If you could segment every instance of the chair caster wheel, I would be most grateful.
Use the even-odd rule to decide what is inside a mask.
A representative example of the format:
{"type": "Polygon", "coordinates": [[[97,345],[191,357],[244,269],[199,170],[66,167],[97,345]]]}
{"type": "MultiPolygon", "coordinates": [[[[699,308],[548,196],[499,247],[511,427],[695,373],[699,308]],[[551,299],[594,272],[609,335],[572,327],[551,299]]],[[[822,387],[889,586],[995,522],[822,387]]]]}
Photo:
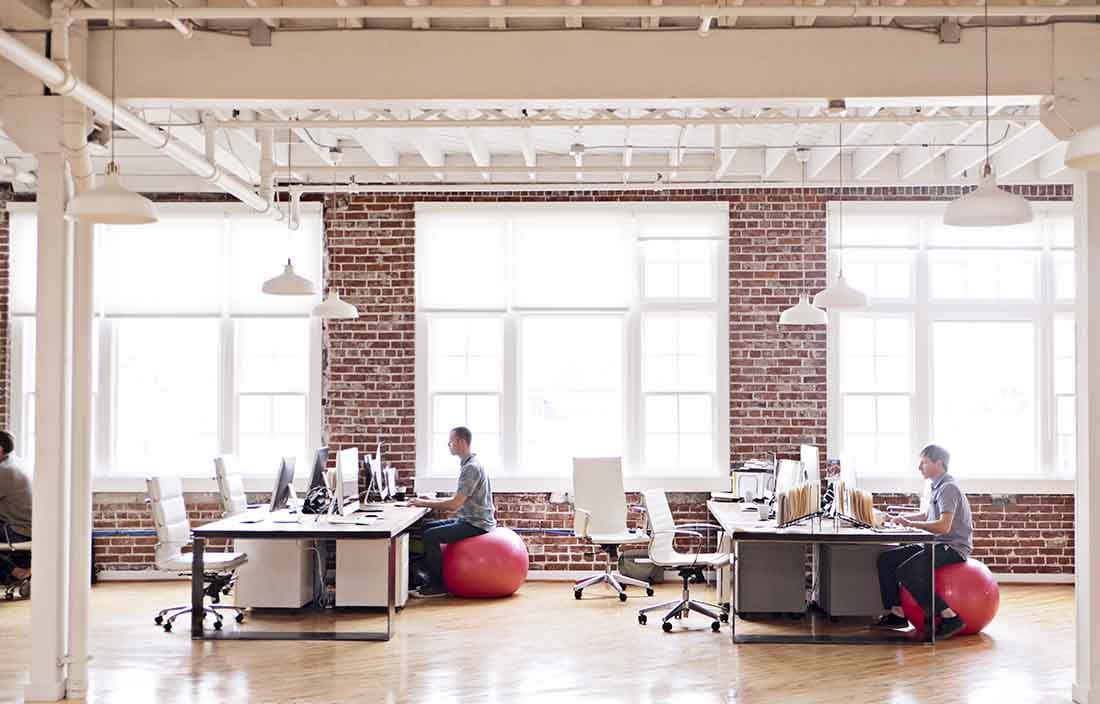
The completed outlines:
{"type": "Polygon", "coordinates": [[[215,620],[214,626],[213,624],[214,629],[219,631],[222,630],[223,624],[222,620],[220,619],[216,621],[215,620]]]}
{"type": "Polygon", "coordinates": [[[645,614],[639,614],[638,619],[638,623],[643,626],[647,624],[647,618],[645,614]]]}
{"type": "Polygon", "coordinates": [[[719,632],[720,630],[720,625],[721,627],[720,621],[717,621],[717,620],[712,622],[711,627],[712,631],[715,632],[719,632]]]}
{"type": "Polygon", "coordinates": [[[172,630],[172,624],[171,622],[167,622],[163,624],[163,628],[165,632],[171,632],[172,630]]]}
{"type": "Polygon", "coordinates": [[[647,587],[645,591],[646,591],[646,595],[650,597],[654,596],[655,592],[654,591],[651,587],[647,587]]]}
{"type": "Polygon", "coordinates": [[[580,600],[582,597],[582,590],[574,590],[574,595],[575,599],[580,600]]]}
{"type": "Polygon", "coordinates": [[[154,622],[157,625],[162,625],[162,624],[164,620],[163,616],[159,615],[155,617],[154,622]]]}
{"type": "Polygon", "coordinates": [[[662,629],[665,633],[669,633],[672,631],[673,627],[671,623],[666,621],[662,625],[662,629]]]}
{"type": "Polygon", "coordinates": [[[235,619],[237,623],[243,623],[244,621],[244,614],[239,612],[235,618],[235,619]]]}
{"type": "Polygon", "coordinates": [[[720,619],[723,623],[724,622],[728,623],[730,619],[728,612],[724,612],[720,615],[720,619]]]}
{"type": "Polygon", "coordinates": [[[618,599],[619,597],[620,602],[626,602],[627,600],[627,595],[624,593],[620,593],[618,599]]]}

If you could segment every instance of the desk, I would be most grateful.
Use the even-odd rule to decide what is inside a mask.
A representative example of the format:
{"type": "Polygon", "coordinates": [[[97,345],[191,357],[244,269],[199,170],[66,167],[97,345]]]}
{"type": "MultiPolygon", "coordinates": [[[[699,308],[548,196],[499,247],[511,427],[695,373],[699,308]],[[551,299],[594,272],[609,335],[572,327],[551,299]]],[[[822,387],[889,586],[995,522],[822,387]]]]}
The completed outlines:
{"type": "MultiPolygon", "coordinates": [[[[731,554],[736,556],[738,542],[826,544],[923,544],[931,559],[936,536],[924,531],[900,528],[896,529],[874,530],[843,525],[837,529],[829,519],[821,520],[821,530],[813,532],[810,522],[777,530],[774,521],[747,522],[738,503],[707,501],[708,509],[731,539],[731,554]]],[[[736,632],[736,614],[730,620],[731,637],[734,643],[763,643],[786,644],[800,643],[841,644],[934,643],[934,629],[929,629],[923,640],[917,640],[908,634],[887,632],[850,636],[811,633],[805,636],[754,634],[738,636],[736,632]]],[[[736,585],[734,571],[737,567],[735,556],[730,581],[730,601],[734,604],[736,585]]],[[[935,588],[934,561],[931,578],[933,592],[935,588]]]]}
{"type": "Polygon", "coordinates": [[[301,523],[282,523],[269,519],[259,522],[245,522],[252,519],[245,514],[223,519],[193,529],[192,609],[191,639],[218,640],[313,640],[342,641],[388,641],[392,634],[396,598],[394,585],[397,539],[428,512],[427,508],[387,506],[381,517],[369,525],[343,524],[332,524],[314,515],[301,515],[301,523]],[[386,630],[382,632],[314,632],[250,631],[244,630],[206,632],[203,623],[203,576],[205,543],[211,538],[263,540],[385,540],[388,544],[386,630]]]}

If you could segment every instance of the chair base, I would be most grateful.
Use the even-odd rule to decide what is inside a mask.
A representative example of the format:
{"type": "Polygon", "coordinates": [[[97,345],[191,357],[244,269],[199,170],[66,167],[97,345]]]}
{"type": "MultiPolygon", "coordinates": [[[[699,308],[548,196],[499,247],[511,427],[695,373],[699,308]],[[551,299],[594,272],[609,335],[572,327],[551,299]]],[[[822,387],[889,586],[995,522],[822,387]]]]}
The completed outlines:
{"type": "MultiPolygon", "coordinates": [[[[154,623],[163,628],[166,632],[170,632],[176,618],[184,614],[192,613],[192,608],[190,604],[170,607],[160,610],[154,619],[154,623]]],[[[221,630],[223,621],[221,611],[232,612],[236,621],[240,623],[244,621],[245,608],[228,605],[210,605],[203,607],[204,617],[208,614],[216,618],[214,625],[215,630],[221,630]]]]}
{"type": "Polygon", "coordinates": [[[1,587],[3,590],[3,599],[10,601],[17,599],[15,598],[25,599],[30,597],[31,593],[31,581],[29,577],[25,579],[14,581],[1,587]]]}
{"type": "Polygon", "coordinates": [[[683,580],[682,595],[680,599],[640,609],[638,613],[638,620],[640,625],[647,625],[647,613],[668,609],[662,619],[662,629],[666,632],[672,631],[672,619],[681,619],[686,617],[693,611],[712,619],[711,629],[717,633],[720,629],[722,622],[728,622],[730,615],[728,609],[718,605],[697,600],[691,598],[689,588],[689,580],[694,576],[695,570],[682,570],[680,574],[683,580]]]}
{"type": "Polygon", "coordinates": [[[620,601],[626,601],[627,597],[625,586],[632,586],[645,588],[647,596],[652,596],[654,592],[650,584],[644,581],[625,576],[608,568],[604,573],[597,574],[578,580],[574,584],[574,595],[576,599],[580,599],[584,589],[601,583],[610,585],[619,596],[620,601]]]}

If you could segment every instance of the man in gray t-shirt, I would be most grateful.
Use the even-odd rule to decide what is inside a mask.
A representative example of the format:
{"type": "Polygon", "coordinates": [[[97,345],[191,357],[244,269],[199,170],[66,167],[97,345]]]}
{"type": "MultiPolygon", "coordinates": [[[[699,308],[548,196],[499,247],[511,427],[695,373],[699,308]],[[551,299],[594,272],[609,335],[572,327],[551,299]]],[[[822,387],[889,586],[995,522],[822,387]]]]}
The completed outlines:
{"type": "MultiPolygon", "coordinates": [[[[31,479],[14,463],[14,437],[6,431],[0,431],[0,543],[9,544],[31,541],[32,524],[32,488],[31,479]]],[[[0,555],[0,574],[10,572],[11,576],[17,579],[25,579],[31,576],[30,566],[17,566],[11,563],[8,557],[0,555]]]]}
{"type": "MultiPolygon", "coordinates": [[[[951,454],[941,447],[931,444],[921,451],[919,470],[924,478],[931,481],[931,496],[927,509],[921,513],[893,516],[894,523],[927,531],[937,538],[932,552],[935,567],[967,561],[972,548],[972,518],[967,498],[947,469],[951,454]]],[[[872,625],[883,628],[900,628],[908,625],[901,603],[899,585],[904,586],[921,606],[928,624],[934,603],[934,613],[943,618],[936,630],[936,638],[949,638],[965,628],[966,624],[938,594],[931,595],[931,566],[926,548],[921,545],[908,545],[880,553],[878,560],[880,589],[884,608],[889,610],[872,625]]]]}
{"type": "Polygon", "coordinates": [[[411,594],[420,597],[442,596],[447,594],[442,575],[442,544],[449,544],[490,531],[496,526],[495,516],[490,479],[475,455],[470,450],[473,435],[466,427],[456,427],[450,433],[448,445],[451,454],[460,458],[461,464],[457,487],[453,497],[445,499],[417,498],[412,501],[412,505],[447,511],[456,511],[454,518],[429,522],[426,526],[423,540],[425,553],[425,564],[430,582],[411,594]]]}

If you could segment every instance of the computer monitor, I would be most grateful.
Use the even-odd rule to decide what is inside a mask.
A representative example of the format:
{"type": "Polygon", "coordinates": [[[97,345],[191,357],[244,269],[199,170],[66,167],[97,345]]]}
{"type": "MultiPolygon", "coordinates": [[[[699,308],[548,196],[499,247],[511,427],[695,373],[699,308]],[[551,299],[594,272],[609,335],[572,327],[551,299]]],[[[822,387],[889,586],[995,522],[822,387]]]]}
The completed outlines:
{"type": "Polygon", "coordinates": [[[344,504],[358,499],[358,467],[359,461],[357,448],[353,447],[338,451],[335,471],[333,511],[342,515],[344,504]]]}
{"type": "Polygon", "coordinates": [[[275,511],[287,507],[290,500],[294,496],[293,482],[295,467],[295,457],[283,457],[280,462],[280,467],[277,476],[275,486],[272,492],[268,511],[275,511]]]}
{"type": "Polygon", "coordinates": [[[314,454],[312,471],[308,491],[312,491],[315,487],[321,487],[325,486],[325,471],[327,463],[328,453],[328,446],[318,448],[314,454]]]}
{"type": "Polygon", "coordinates": [[[800,444],[800,460],[807,477],[811,480],[819,479],[820,474],[820,456],[818,447],[810,444],[800,444]]]}

